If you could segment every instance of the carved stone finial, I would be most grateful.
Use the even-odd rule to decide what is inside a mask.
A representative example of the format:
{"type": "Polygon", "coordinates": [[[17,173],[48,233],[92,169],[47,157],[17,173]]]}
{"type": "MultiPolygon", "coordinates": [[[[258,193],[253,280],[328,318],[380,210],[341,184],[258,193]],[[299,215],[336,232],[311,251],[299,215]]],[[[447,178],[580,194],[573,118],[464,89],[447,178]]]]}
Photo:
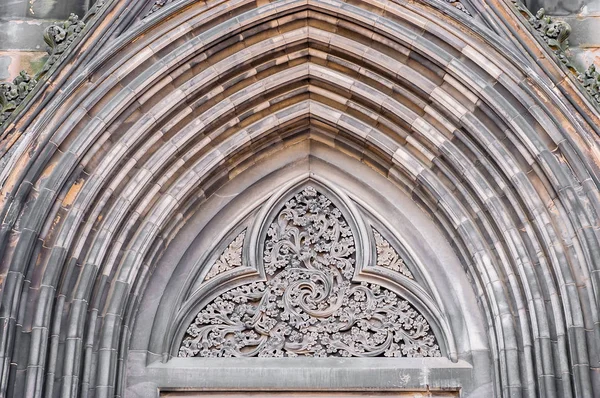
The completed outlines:
{"type": "Polygon", "coordinates": [[[411,279],[414,279],[413,275],[397,252],[390,244],[380,233],[373,229],[374,239],[375,237],[377,255],[376,264],[383,267],[399,273],[411,279]]]}
{"type": "Polygon", "coordinates": [[[48,71],[61,57],[72,43],[79,35],[85,27],[85,23],[79,19],[77,15],[71,13],[67,21],[57,24],[48,26],[44,32],[44,39],[49,47],[48,52],[50,56],[43,68],[41,73],[48,71]]]}
{"type": "Polygon", "coordinates": [[[266,280],[247,284],[225,291],[200,311],[187,331],[179,350],[179,357],[241,357],[349,356],[432,357],[442,355],[427,321],[411,304],[390,290],[375,284],[354,282],[356,254],[354,236],[342,213],[326,196],[309,186],[285,203],[269,226],[264,242],[264,269],[267,275],[266,280]]]}
{"type": "Polygon", "coordinates": [[[0,83],[0,105],[1,109],[0,118],[0,126],[7,120],[10,115],[21,103],[25,98],[33,89],[38,82],[25,71],[21,71],[19,75],[14,79],[12,83],[7,82],[3,83],[0,83]]]}
{"type": "Polygon", "coordinates": [[[469,16],[473,16],[472,15],[468,9],[459,1],[461,0],[445,0],[445,2],[450,4],[457,9],[462,12],[469,16]]]}

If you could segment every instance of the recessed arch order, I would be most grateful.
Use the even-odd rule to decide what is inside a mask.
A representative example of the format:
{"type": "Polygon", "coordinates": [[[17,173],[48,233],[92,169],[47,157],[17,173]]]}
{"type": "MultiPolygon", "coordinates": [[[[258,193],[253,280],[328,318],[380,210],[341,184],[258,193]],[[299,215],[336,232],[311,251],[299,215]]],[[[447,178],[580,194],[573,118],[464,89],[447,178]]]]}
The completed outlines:
{"type": "MultiPolygon", "coordinates": [[[[295,178],[326,178],[391,235],[394,243],[423,268],[432,301],[447,309],[448,329],[457,346],[447,367],[465,366],[463,392],[469,396],[593,396],[598,393],[598,197],[597,112],[577,110],[546,72],[514,44],[439,2],[309,0],[174,2],[144,20],[135,15],[142,8],[114,0],[79,42],[76,56],[57,69],[3,137],[0,255],[2,277],[0,350],[3,361],[0,396],[131,396],[166,386],[152,385],[151,373],[169,366],[185,367],[160,340],[167,325],[164,317],[178,306],[173,290],[200,269],[198,246],[209,250],[221,227],[237,225],[246,205],[259,209],[278,188],[295,178]]],[[[425,387],[431,383],[414,380],[410,387],[425,387]]]]}

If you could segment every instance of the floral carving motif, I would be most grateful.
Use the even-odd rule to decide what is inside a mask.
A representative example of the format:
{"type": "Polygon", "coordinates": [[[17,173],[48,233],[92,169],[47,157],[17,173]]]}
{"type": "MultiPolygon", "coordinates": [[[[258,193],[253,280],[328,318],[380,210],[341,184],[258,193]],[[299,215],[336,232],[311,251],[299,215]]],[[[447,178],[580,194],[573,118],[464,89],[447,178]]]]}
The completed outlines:
{"type": "MultiPolygon", "coordinates": [[[[8,82],[4,82],[0,83],[0,105],[1,109],[0,118],[0,132],[14,110],[25,100],[29,93],[33,91],[38,81],[51,69],[53,65],[60,61],[73,42],[82,32],[86,24],[82,21],[74,14],[70,14],[68,20],[60,23],[51,25],[46,28],[44,32],[44,39],[49,47],[48,52],[50,56],[40,71],[32,77],[25,71],[21,71],[19,76],[16,77],[12,83],[8,82]]],[[[104,4],[104,0],[101,0],[89,11],[86,17],[90,16],[97,12],[104,4]]]]}
{"type": "Polygon", "coordinates": [[[155,0],[155,2],[148,12],[147,13],[144,18],[158,11],[163,8],[166,4],[170,3],[174,0],[155,0]]]}
{"type": "Polygon", "coordinates": [[[579,70],[571,61],[568,51],[569,44],[568,41],[571,31],[570,25],[566,22],[557,20],[550,16],[546,15],[545,9],[541,8],[534,16],[520,0],[511,0],[515,7],[528,21],[531,26],[536,30],[554,53],[560,62],[568,68],[577,78],[582,85],[584,90],[588,92],[596,107],[600,107],[600,78],[597,73],[595,65],[592,64],[587,70],[583,71],[579,70]]]}
{"type": "Polygon", "coordinates": [[[220,295],[204,308],[188,328],[179,351],[179,356],[226,357],[364,356],[417,357],[441,356],[440,350],[426,320],[407,302],[391,291],[375,284],[353,282],[356,257],[354,236],[342,213],[328,198],[310,186],[285,203],[268,229],[264,245],[264,265],[267,276],[266,281],[255,282],[232,289],[220,295]]]}
{"type": "Polygon", "coordinates": [[[460,1],[461,0],[445,0],[445,1],[460,11],[464,13],[469,16],[473,16],[472,15],[469,11],[460,1]]]}
{"type": "Polygon", "coordinates": [[[48,52],[50,56],[42,69],[42,73],[48,71],[62,56],[74,41],[82,32],[86,25],[77,15],[71,13],[68,19],[61,23],[49,26],[45,29],[44,36],[44,41],[48,44],[49,48],[48,52]]]}
{"type": "Polygon", "coordinates": [[[583,86],[597,103],[600,104],[600,75],[597,70],[594,64],[591,64],[587,70],[582,73],[578,76],[578,80],[581,82],[583,86]]]}
{"type": "Polygon", "coordinates": [[[571,32],[571,28],[569,24],[560,20],[556,20],[545,14],[545,10],[542,7],[536,14],[529,19],[530,24],[539,32],[540,32],[543,38],[554,51],[564,51],[568,46],[568,38],[571,32]]]}
{"type": "Polygon", "coordinates": [[[12,111],[16,109],[30,92],[31,92],[37,83],[38,82],[25,71],[21,71],[19,75],[12,82],[0,83],[0,125],[2,125],[9,117],[12,111]]]}
{"type": "Polygon", "coordinates": [[[396,251],[384,237],[380,233],[373,229],[376,245],[377,256],[376,265],[398,272],[411,279],[415,279],[403,260],[396,251]]]}
{"type": "Polygon", "coordinates": [[[234,239],[223,252],[207,274],[204,280],[209,280],[222,273],[233,269],[242,265],[242,252],[245,235],[245,230],[234,239]]]}

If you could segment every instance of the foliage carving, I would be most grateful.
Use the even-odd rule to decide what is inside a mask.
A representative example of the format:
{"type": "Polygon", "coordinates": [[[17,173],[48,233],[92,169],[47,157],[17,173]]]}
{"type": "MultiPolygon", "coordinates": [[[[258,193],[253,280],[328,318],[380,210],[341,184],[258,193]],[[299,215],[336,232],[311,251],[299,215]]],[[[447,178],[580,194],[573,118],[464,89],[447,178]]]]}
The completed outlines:
{"type": "Polygon", "coordinates": [[[269,227],[262,245],[266,280],[239,286],[223,293],[202,309],[188,329],[179,350],[179,357],[247,357],[344,356],[369,357],[378,356],[401,357],[432,357],[442,355],[426,319],[409,303],[393,292],[376,284],[354,282],[356,252],[354,236],[341,211],[323,194],[309,186],[285,203],[269,227]]]}
{"type": "Polygon", "coordinates": [[[380,233],[373,229],[374,238],[375,237],[377,256],[376,264],[380,266],[402,274],[411,279],[415,279],[407,266],[397,252],[391,245],[380,233]]]}
{"type": "Polygon", "coordinates": [[[230,243],[210,269],[205,278],[205,280],[209,280],[223,273],[231,270],[242,265],[242,252],[245,235],[245,231],[243,231],[230,243]]]}
{"type": "Polygon", "coordinates": [[[149,16],[150,15],[151,15],[163,8],[166,4],[170,3],[174,0],[155,0],[154,4],[153,5],[147,13],[144,18],[149,16]]]}
{"type": "Polygon", "coordinates": [[[48,71],[61,57],[73,42],[85,28],[85,23],[79,19],[77,15],[71,13],[68,19],[61,23],[48,26],[44,32],[44,39],[49,47],[48,52],[50,56],[43,68],[42,73],[48,71]]]}
{"type": "Polygon", "coordinates": [[[583,87],[584,91],[588,93],[596,107],[600,107],[600,78],[593,63],[588,69],[582,72],[575,67],[568,54],[568,39],[571,33],[571,28],[569,24],[563,21],[557,20],[550,16],[546,15],[545,9],[541,8],[534,16],[519,0],[512,0],[512,2],[518,12],[527,19],[529,23],[539,34],[542,39],[550,48],[556,56],[558,60],[568,68],[576,77],[583,87]]]}
{"type": "Polygon", "coordinates": [[[600,103],[600,75],[597,70],[593,63],[589,68],[578,76],[578,79],[586,90],[599,105],[600,103]]]}
{"type": "Polygon", "coordinates": [[[25,71],[21,71],[12,83],[8,82],[0,82],[0,106],[2,107],[0,117],[0,132],[5,127],[5,123],[11,115],[16,109],[34,89],[38,81],[42,80],[48,72],[55,64],[59,63],[68,52],[72,44],[82,33],[86,25],[94,16],[98,14],[107,1],[104,0],[97,0],[90,8],[82,20],[72,12],[67,20],[47,27],[44,32],[44,40],[48,46],[49,57],[39,72],[32,77],[25,71]]]}
{"type": "Polygon", "coordinates": [[[8,119],[10,115],[21,103],[25,98],[33,89],[38,82],[25,71],[21,71],[19,75],[14,79],[12,83],[7,82],[3,83],[0,83],[0,105],[1,109],[0,118],[0,126],[8,119]]]}
{"type": "Polygon", "coordinates": [[[531,16],[529,20],[530,24],[540,33],[544,41],[555,51],[565,51],[568,46],[568,41],[571,31],[570,25],[565,22],[555,19],[545,14],[545,9],[541,8],[536,14],[535,16],[531,16]]]}
{"type": "Polygon", "coordinates": [[[472,15],[466,7],[462,4],[460,0],[445,0],[446,3],[448,3],[454,7],[458,10],[464,13],[469,16],[473,16],[472,15]]]}

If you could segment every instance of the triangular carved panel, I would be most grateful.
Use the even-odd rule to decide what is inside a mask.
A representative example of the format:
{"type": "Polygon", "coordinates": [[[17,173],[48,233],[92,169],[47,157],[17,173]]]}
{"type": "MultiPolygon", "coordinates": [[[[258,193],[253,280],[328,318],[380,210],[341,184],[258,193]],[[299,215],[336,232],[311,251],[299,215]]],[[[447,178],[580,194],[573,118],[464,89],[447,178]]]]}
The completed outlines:
{"type": "Polygon", "coordinates": [[[308,186],[286,202],[269,225],[262,247],[266,281],[257,281],[228,290],[217,297],[200,312],[193,323],[189,326],[179,351],[179,356],[230,357],[356,356],[425,357],[442,355],[427,321],[411,304],[390,290],[372,283],[353,281],[357,254],[354,234],[341,211],[327,196],[308,186]]]}
{"type": "Polygon", "coordinates": [[[245,229],[230,243],[215,262],[207,274],[204,280],[207,281],[223,273],[238,267],[242,266],[242,254],[243,244],[246,232],[245,229]]]}
{"type": "Polygon", "coordinates": [[[387,239],[384,238],[377,230],[373,229],[373,234],[375,239],[377,256],[376,259],[376,265],[399,273],[410,279],[414,279],[414,277],[403,260],[387,239]]]}

